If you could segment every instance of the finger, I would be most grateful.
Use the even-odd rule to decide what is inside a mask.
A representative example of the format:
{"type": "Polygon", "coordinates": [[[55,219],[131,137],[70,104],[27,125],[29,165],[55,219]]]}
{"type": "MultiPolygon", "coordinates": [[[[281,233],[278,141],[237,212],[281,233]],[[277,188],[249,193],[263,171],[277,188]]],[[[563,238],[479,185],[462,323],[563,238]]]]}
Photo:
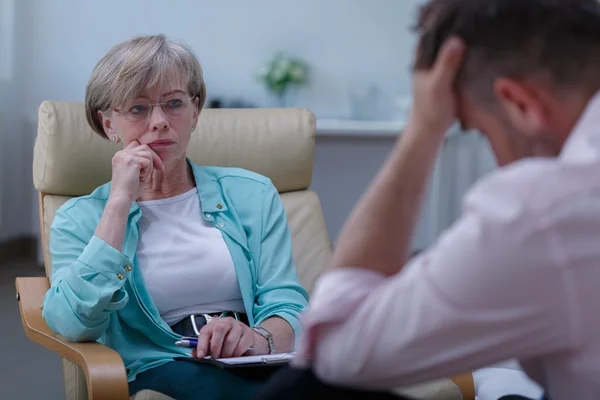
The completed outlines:
{"type": "Polygon", "coordinates": [[[135,154],[127,153],[123,153],[119,158],[118,163],[123,166],[132,167],[137,167],[141,172],[145,168],[147,168],[152,165],[150,160],[143,157],[138,156],[135,154]]]}
{"type": "Polygon", "coordinates": [[[254,345],[254,335],[251,329],[245,329],[240,339],[236,348],[233,352],[232,357],[239,357],[249,352],[250,348],[254,345]]]}
{"type": "Polygon", "coordinates": [[[162,160],[158,155],[158,154],[151,149],[150,150],[152,156],[153,164],[153,165],[156,170],[164,171],[166,169],[162,160]]]}
{"type": "Polygon", "coordinates": [[[152,162],[148,158],[137,156],[135,156],[135,160],[140,169],[140,180],[143,182],[147,182],[150,178],[152,171],[153,167],[152,162]]]}
{"type": "Polygon", "coordinates": [[[217,321],[214,326],[210,344],[210,353],[213,358],[220,358],[222,350],[224,343],[225,337],[231,328],[230,324],[225,321],[217,321]]]}
{"type": "Polygon", "coordinates": [[[133,150],[139,155],[143,155],[149,159],[153,162],[153,167],[158,170],[164,170],[164,164],[162,160],[158,155],[152,148],[147,145],[142,145],[137,149],[133,150]]]}
{"type": "Polygon", "coordinates": [[[209,347],[212,335],[212,329],[209,325],[205,325],[205,326],[201,328],[198,338],[198,343],[196,349],[196,358],[203,358],[209,355],[209,347]]]}
{"type": "Polygon", "coordinates": [[[124,150],[129,150],[134,148],[141,145],[140,144],[137,140],[132,140],[128,145],[124,147],[124,150]]]}
{"type": "Polygon", "coordinates": [[[144,148],[145,147],[139,147],[135,149],[130,150],[132,151],[130,152],[136,156],[147,158],[148,160],[152,160],[152,156],[149,150],[144,148]]]}
{"type": "Polygon", "coordinates": [[[452,85],[463,60],[466,49],[466,47],[462,39],[456,37],[452,37],[443,44],[438,54],[438,56],[433,69],[435,75],[439,81],[447,82],[452,85]]]}
{"type": "Polygon", "coordinates": [[[153,157],[153,152],[149,149],[145,149],[142,147],[133,150],[134,154],[139,157],[142,157],[146,159],[152,164],[153,168],[155,168],[155,165],[153,157]]]}
{"type": "Polygon", "coordinates": [[[224,341],[223,347],[221,351],[221,357],[227,358],[228,357],[232,357],[237,347],[244,332],[240,322],[235,321],[227,334],[224,341]]]}

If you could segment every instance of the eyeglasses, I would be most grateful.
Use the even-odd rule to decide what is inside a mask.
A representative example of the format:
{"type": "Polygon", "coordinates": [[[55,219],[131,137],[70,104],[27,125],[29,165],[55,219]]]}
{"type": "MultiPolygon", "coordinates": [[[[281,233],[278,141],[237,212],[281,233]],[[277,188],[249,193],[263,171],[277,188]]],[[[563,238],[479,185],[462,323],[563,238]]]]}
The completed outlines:
{"type": "Polygon", "coordinates": [[[161,103],[147,104],[135,104],[126,109],[121,109],[115,108],[113,111],[123,115],[128,120],[134,122],[140,122],[149,118],[155,106],[160,106],[165,114],[171,117],[175,117],[179,116],[190,106],[192,101],[196,97],[189,97],[191,98],[178,99],[178,98],[169,100],[161,103]]]}

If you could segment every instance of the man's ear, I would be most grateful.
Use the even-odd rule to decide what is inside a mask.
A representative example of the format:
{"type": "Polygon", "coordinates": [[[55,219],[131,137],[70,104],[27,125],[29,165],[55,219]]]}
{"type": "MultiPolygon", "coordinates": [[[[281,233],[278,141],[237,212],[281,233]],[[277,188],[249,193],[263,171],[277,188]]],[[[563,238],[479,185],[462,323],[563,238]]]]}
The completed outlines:
{"type": "Polygon", "coordinates": [[[536,95],[535,91],[524,84],[508,78],[498,78],[494,83],[494,93],[501,108],[505,111],[506,115],[514,128],[520,132],[529,136],[535,136],[544,131],[545,119],[543,106],[536,95]]]}
{"type": "Polygon", "coordinates": [[[115,134],[115,130],[113,126],[111,117],[105,114],[100,111],[97,111],[97,115],[102,124],[105,133],[109,138],[115,134]]]}

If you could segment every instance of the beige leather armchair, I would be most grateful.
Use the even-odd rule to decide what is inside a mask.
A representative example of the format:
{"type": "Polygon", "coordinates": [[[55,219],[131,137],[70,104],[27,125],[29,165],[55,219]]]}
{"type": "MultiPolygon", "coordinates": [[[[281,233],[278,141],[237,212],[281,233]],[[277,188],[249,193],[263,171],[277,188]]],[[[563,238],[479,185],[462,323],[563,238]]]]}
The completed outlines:
{"type": "MultiPolygon", "coordinates": [[[[293,254],[301,281],[310,293],[316,280],[331,258],[331,249],[318,196],[309,189],[312,176],[315,135],[315,119],[309,111],[300,109],[207,109],[202,111],[198,128],[193,134],[188,150],[188,156],[198,164],[242,167],[269,176],[280,193],[287,215],[293,242],[293,254]]],[[[47,246],[49,229],[57,209],[70,198],[90,193],[93,189],[111,179],[111,158],[120,147],[101,138],[91,130],[86,121],[83,103],[45,102],[39,108],[38,132],[34,154],[34,184],[39,193],[40,220],[44,261],[47,277],[51,272],[51,261],[47,246]]],[[[67,399],[128,399],[128,387],[124,365],[119,355],[109,348],[97,343],[71,343],[50,330],[41,316],[42,299],[49,286],[49,278],[18,278],[16,284],[23,326],[28,338],[62,355],[67,399]]],[[[410,393],[424,398],[447,399],[462,399],[459,387],[462,383],[447,379],[406,389],[410,393]]],[[[147,391],[134,396],[138,399],[166,399],[163,395],[147,391]]]]}

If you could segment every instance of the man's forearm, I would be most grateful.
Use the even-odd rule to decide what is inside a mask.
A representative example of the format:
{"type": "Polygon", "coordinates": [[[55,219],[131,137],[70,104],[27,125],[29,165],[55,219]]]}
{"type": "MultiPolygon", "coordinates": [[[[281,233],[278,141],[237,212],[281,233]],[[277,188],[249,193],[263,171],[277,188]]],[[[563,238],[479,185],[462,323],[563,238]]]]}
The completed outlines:
{"type": "Polygon", "coordinates": [[[336,249],[332,263],[333,268],[358,266],[381,272],[387,275],[392,275],[398,272],[407,259],[416,222],[419,216],[420,206],[431,170],[441,143],[443,136],[419,131],[419,128],[409,124],[374,181],[355,207],[345,224],[336,245],[336,249]]]}

